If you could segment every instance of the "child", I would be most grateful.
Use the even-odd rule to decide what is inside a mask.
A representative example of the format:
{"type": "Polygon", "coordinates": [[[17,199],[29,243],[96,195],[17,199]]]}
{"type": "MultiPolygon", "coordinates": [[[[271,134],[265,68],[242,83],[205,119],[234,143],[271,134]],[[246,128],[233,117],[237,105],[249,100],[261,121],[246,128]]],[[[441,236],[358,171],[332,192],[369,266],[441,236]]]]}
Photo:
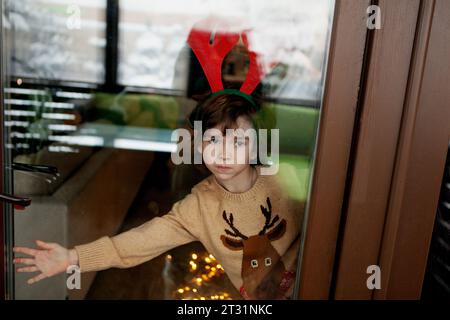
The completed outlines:
{"type": "MultiPolygon", "coordinates": [[[[246,299],[288,299],[292,293],[299,247],[300,232],[304,209],[303,205],[285,196],[276,175],[261,175],[261,166],[250,164],[254,146],[246,137],[224,135],[226,129],[258,129],[256,118],[258,106],[250,96],[255,84],[243,84],[240,91],[220,88],[216,91],[211,78],[206,74],[214,93],[194,110],[190,120],[201,121],[203,132],[202,151],[213,145],[215,152],[208,155],[203,153],[204,163],[212,174],[192,188],[191,193],[181,200],[175,203],[169,213],[161,217],[157,217],[136,228],[112,237],[103,237],[93,242],[77,246],[69,250],[57,244],[36,241],[38,249],[16,247],[14,251],[32,256],[28,258],[16,258],[14,262],[28,265],[17,270],[19,272],[42,272],[29,280],[30,284],[65,271],[69,265],[79,265],[81,272],[97,271],[113,267],[122,268],[132,267],[145,262],[175,247],[197,240],[219,261],[233,284],[246,299]],[[237,154],[242,147],[250,150],[242,163],[237,163],[236,158],[230,155],[237,154]]],[[[210,36],[191,31],[189,43],[206,72],[198,45],[204,35],[209,42],[210,36]]],[[[231,48],[239,39],[230,39],[230,34],[215,34],[215,41],[229,44],[231,48]]]]}

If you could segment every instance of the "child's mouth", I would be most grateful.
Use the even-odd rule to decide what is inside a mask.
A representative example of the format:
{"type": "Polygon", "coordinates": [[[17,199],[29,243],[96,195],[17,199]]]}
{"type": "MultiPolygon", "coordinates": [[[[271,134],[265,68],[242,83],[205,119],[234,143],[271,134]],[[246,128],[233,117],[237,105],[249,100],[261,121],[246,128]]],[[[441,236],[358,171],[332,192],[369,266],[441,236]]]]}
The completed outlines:
{"type": "Polygon", "coordinates": [[[225,172],[231,170],[232,168],[228,166],[220,165],[216,165],[216,169],[221,172],[225,172]]]}

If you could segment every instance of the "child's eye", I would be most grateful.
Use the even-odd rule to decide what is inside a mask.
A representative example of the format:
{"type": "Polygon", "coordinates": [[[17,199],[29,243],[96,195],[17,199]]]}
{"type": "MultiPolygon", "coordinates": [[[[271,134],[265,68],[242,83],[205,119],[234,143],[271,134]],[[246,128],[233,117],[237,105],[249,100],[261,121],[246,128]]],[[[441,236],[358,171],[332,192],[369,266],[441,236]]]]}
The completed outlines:
{"type": "Polygon", "coordinates": [[[217,143],[219,139],[218,139],[214,136],[212,136],[210,137],[208,142],[214,144],[216,144],[217,143]]]}
{"type": "Polygon", "coordinates": [[[238,147],[245,145],[245,139],[237,139],[235,142],[235,146],[239,146],[238,147]]]}

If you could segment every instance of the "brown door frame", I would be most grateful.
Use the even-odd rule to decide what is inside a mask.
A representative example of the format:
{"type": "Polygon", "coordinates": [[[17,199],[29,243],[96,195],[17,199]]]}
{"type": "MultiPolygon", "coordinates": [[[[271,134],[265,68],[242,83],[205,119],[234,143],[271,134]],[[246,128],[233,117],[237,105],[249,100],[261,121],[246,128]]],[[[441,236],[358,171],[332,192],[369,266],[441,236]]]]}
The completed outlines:
{"type": "Polygon", "coordinates": [[[314,166],[314,171],[311,185],[307,219],[304,225],[302,252],[299,264],[300,278],[299,299],[329,299],[334,263],[337,237],[339,228],[350,154],[357,107],[362,68],[364,59],[367,31],[367,15],[366,11],[370,4],[370,0],[358,1],[336,0],[324,88],[324,92],[314,166]]]}
{"type": "Polygon", "coordinates": [[[380,264],[382,276],[382,288],[374,294],[374,299],[420,299],[437,207],[450,136],[450,32],[450,2],[446,0],[423,1],[417,40],[406,99],[403,123],[389,205],[380,256],[380,264]]]}
{"type": "Polygon", "coordinates": [[[447,87],[450,82],[450,14],[450,3],[446,0],[405,0],[397,1],[381,0],[377,3],[381,8],[383,20],[382,29],[372,33],[367,75],[363,88],[364,94],[361,109],[360,125],[353,155],[347,202],[344,209],[343,228],[340,237],[336,268],[334,297],[338,299],[416,299],[420,298],[443,171],[450,135],[450,92],[447,87]],[[381,269],[381,290],[367,290],[368,265],[379,265],[381,269]]]}
{"type": "Polygon", "coordinates": [[[406,92],[420,4],[420,0],[381,0],[376,4],[380,7],[382,20],[381,29],[371,31],[369,44],[366,75],[363,86],[364,93],[361,99],[361,106],[358,131],[356,129],[355,149],[350,170],[352,177],[348,187],[348,196],[344,210],[343,230],[339,240],[340,250],[336,268],[334,299],[371,299],[373,291],[367,288],[366,282],[368,277],[367,268],[371,265],[377,265],[382,238],[385,218],[390,195],[390,186],[394,169],[397,147],[402,120],[404,101],[406,92]]]}

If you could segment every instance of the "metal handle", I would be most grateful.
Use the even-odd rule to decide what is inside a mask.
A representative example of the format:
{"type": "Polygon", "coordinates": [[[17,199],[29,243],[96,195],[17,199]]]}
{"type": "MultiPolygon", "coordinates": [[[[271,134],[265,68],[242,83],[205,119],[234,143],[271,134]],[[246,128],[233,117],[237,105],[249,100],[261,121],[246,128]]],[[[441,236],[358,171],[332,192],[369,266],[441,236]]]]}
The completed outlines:
{"type": "Polygon", "coordinates": [[[40,165],[30,164],[20,163],[14,162],[12,165],[12,169],[17,170],[32,172],[37,172],[46,174],[50,174],[55,176],[59,175],[59,173],[57,167],[45,165],[40,165]]]}
{"type": "Polygon", "coordinates": [[[9,203],[13,205],[15,209],[22,210],[24,209],[31,204],[31,199],[29,198],[20,197],[9,195],[4,193],[0,193],[0,202],[4,202],[9,203]]]}

